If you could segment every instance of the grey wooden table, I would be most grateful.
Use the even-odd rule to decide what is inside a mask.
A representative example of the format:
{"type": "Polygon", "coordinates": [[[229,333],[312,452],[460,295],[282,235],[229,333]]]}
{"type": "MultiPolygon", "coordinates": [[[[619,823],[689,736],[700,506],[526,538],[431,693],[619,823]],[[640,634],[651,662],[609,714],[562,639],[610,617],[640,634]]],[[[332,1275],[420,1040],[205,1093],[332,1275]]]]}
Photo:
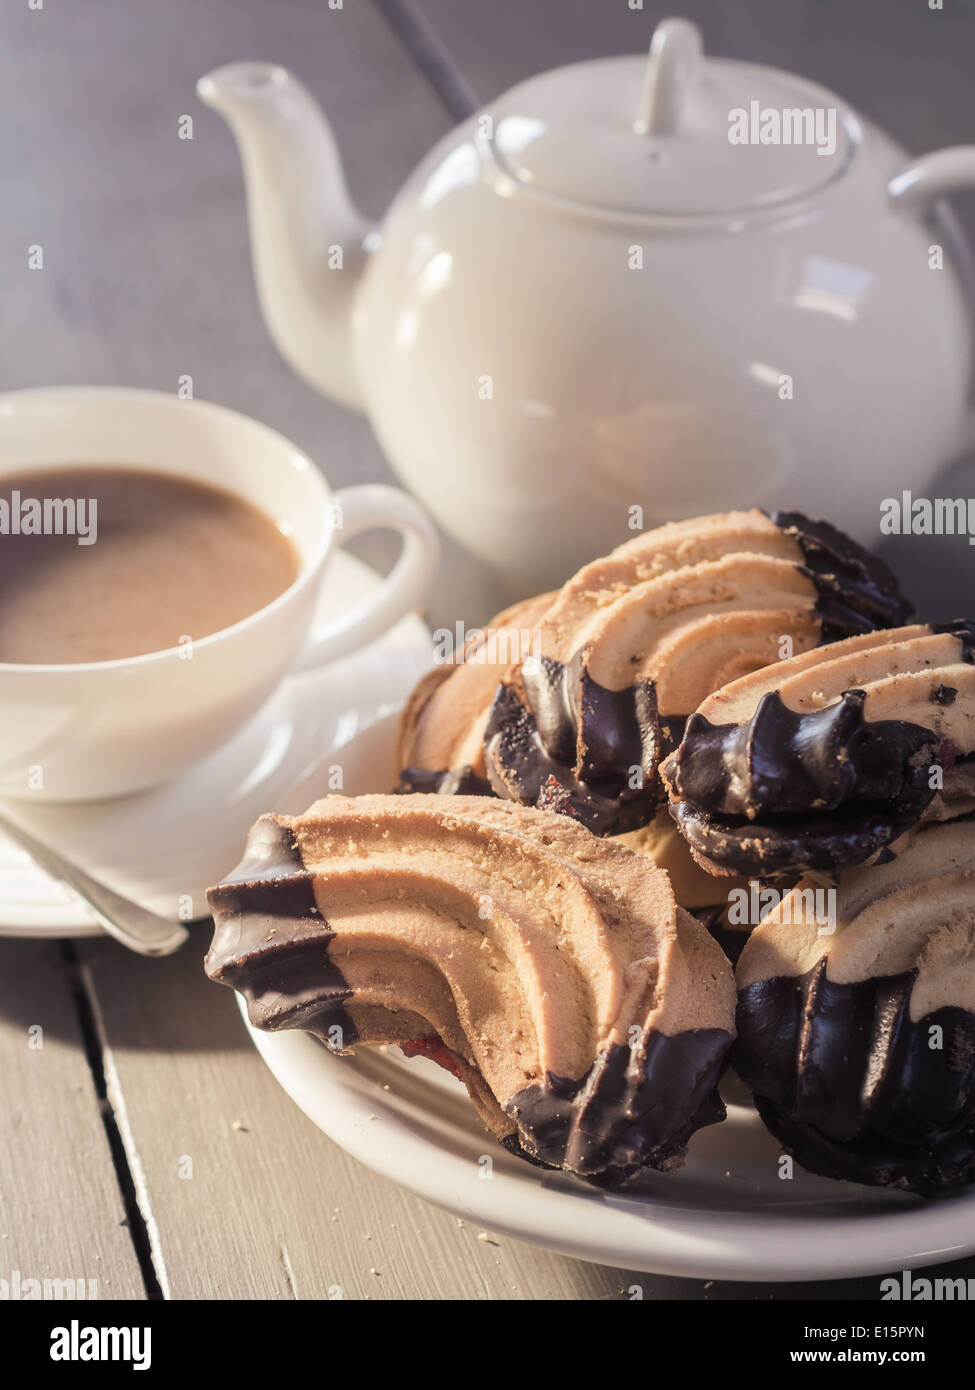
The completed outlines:
{"type": "MultiPolygon", "coordinates": [[[[239,163],[227,131],[194,98],[195,77],[222,61],[262,57],[292,66],[325,102],[346,152],[352,192],[365,209],[379,214],[411,165],[457,117],[531,71],[580,58],[645,47],[652,24],[671,9],[652,0],[635,9],[625,0],[348,0],[339,8],[311,0],[7,0],[0,25],[0,387],[111,382],[173,390],[181,374],[192,374],[197,395],[246,411],[285,431],[322,463],[334,483],[387,479],[390,473],[364,421],[310,392],[278,359],[259,318],[250,274],[239,163]],[[44,273],[27,271],[27,248],[44,246],[44,273]],[[194,116],[194,140],[176,138],[183,114],[194,116]]],[[[660,1278],[561,1258],[505,1239],[494,1242],[362,1169],[325,1138],[284,1096],[247,1041],[231,997],[203,980],[200,964],[208,933],[199,929],[183,954],[159,964],[136,959],[108,942],[0,942],[0,1276],[96,1279],[100,1297],[323,1298],[338,1285],[347,1299],[615,1299],[639,1283],[647,1299],[878,1297],[878,1279],[770,1287],[660,1278]]],[[[975,92],[970,75],[975,16],[962,0],[933,13],[924,0],[675,0],[674,8],[702,22],[712,51],[788,66],[844,93],[914,150],[975,140],[975,92]]],[[[429,610],[435,626],[482,622],[500,603],[504,585],[483,567],[449,545],[429,610]]],[[[933,616],[948,617],[972,605],[971,552],[961,539],[926,556],[912,547],[913,593],[933,616]]],[[[971,464],[959,468],[951,494],[975,491],[971,464]]],[[[958,199],[962,218],[975,233],[975,201],[958,199]]],[[[359,553],[384,564],[384,545],[375,541],[359,553]]],[[[972,1260],[950,1267],[952,1275],[975,1275],[972,1260]]]]}

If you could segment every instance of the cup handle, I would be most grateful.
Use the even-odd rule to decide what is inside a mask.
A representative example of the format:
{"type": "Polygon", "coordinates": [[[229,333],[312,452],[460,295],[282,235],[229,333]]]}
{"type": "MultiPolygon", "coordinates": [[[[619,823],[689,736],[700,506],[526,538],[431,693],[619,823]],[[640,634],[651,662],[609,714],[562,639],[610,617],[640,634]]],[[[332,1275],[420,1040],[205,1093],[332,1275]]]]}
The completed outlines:
{"type": "Polygon", "coordinates": [[[291,669],[296,672],[308,671],[347,655],[380,636],[422,601],[431,581],[440,550],[433,524],[418,504],[404,492],[385,485],[373,484],[344,488],[332,494],[331,501],[342,521],[336,526],[335,543],[341,546],[357,534],[374,529],[392,529],[402,534],[403,549],[392,570],[376,590],[345,613],[314,629],[291,669]]]}

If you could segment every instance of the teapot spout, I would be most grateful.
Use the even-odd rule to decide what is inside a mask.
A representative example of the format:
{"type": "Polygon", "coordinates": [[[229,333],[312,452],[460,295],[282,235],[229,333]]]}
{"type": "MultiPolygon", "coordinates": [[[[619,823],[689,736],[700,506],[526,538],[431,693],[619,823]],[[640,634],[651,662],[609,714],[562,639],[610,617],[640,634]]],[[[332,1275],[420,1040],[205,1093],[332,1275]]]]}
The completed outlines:
{"type": "Polygon", "coordinates": [[[202,101],[225,117],[238,143],[245,179],[253,265],[263,317],[276,346],[295,371],[311,384],[349,407],[362,409],[362,397],[355,365],[352,337],[353,303],[375,230],[350,200],[334,137],[326,119],[306,88],[288,70],[272,64],[245,62],[222,66],[200,79],[196,90],[202,101]]]}

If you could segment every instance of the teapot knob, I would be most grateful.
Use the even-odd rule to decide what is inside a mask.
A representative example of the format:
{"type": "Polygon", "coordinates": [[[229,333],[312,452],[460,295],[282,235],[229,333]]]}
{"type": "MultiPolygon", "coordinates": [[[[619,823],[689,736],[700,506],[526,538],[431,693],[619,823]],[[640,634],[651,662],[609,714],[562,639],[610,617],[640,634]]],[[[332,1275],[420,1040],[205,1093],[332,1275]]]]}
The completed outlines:
{"type": "Polygon", "coordinates": [[[634,125],[635,133],[649,135],[668,135],[676,132],[687,92],[696,75],[703,52],[701,31],[691,22],[676,17],[660,21],[653,33],[641,101],[641,108],[634,125]]]}

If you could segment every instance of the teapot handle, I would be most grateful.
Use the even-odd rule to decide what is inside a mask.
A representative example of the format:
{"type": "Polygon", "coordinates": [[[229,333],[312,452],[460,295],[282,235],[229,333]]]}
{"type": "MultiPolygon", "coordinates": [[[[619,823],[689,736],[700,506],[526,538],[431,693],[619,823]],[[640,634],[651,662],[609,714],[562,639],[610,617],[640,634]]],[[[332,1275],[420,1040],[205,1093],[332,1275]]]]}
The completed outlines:
{"type": "MultiPolygon", "coordinates": [[[[975,145],[951,147],[922,156],[888,182],[887,191],[893,205],[906,211],[921,212],[930,202],[960,189],[975,186],[975,145]]],[[[975,453],[975,405],[970,405],[960,422],[953,447],[948,456],[949,465],[975,453]]]]}
{"type": "Polygon", "coordinates": [[[953,445],[947,457],[945,466],[950,467],[975,454],[975,404],[969,406],[967,412],[960,420],[953,445]]]}
{"type": "Polygon", "coordinates": [[[887,186],[888,193],[895,206],[915,210],[942,196],[966,187],[975,186],[975,144],[947,148],[918,158],[908,167],[891,179],[887,186]]]}

